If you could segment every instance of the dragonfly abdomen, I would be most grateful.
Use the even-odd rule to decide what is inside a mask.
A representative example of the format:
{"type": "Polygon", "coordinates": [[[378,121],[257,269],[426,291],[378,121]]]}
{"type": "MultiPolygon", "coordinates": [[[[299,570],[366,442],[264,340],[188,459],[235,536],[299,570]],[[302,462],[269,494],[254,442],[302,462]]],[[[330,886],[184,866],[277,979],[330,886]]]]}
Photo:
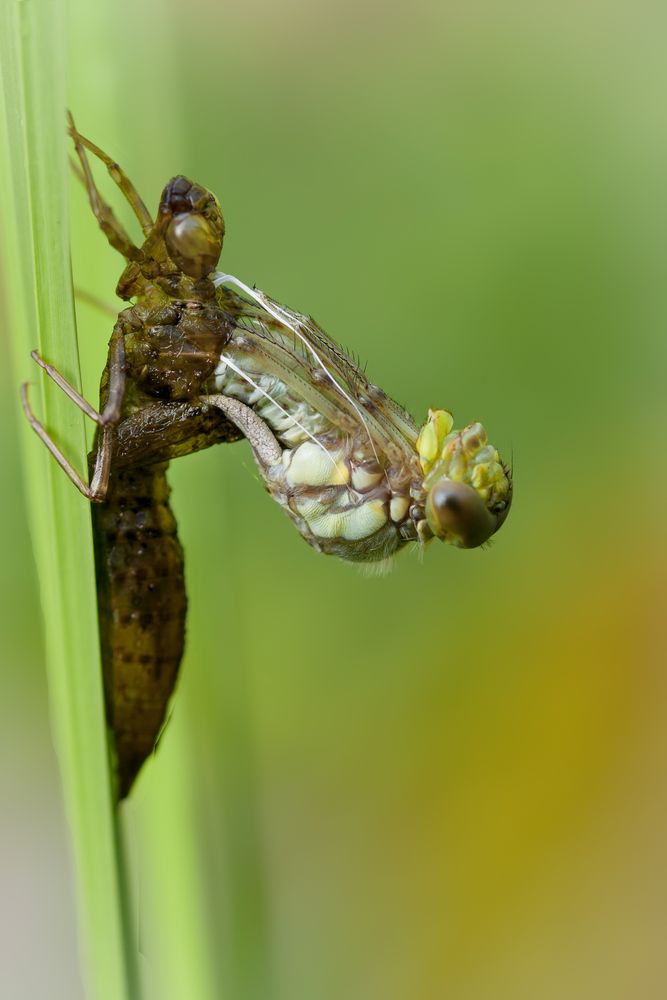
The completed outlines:
{"type": "MultiPolygon", "coordinates": [[[[253,370],[249,381],[240,376],[228,362],[240,368],[241,352],[235,353],[232,345],[223,355],[216,372],[215,389],[238,401],[264,426],[274,441],[276,459],[267,462],[255,449],[255,457],[269,492],[287,512],[306,541],[319,551],[353,561],[380,561],[388,558],[407,542],[417,537],[409,515],[411,480],[414,470],[406,465],[393,466],[386,456],[379,452],[361,426],[353,424],[341,413],[339,422],[329,419],[298,392],[299,385],[289,386],[274,374],[253,370]]],[[[243,430],[252,442],[253,436],[247,425],[243,430]]]]}
{"type": "Polygon", "coordinates": [[[183,552],[177,537],[175,520],[168,503],[169,489],[166,478],[166,464],[117,470],[112,478],[107,501],[92,507],[100,617],[101,646],[108,722],[114,734],[118,763],[120,798],[126,795],[143,761],[152,752],[164,721],[168,700],[174,687],[184,645],[186,603],[183,552]]]}

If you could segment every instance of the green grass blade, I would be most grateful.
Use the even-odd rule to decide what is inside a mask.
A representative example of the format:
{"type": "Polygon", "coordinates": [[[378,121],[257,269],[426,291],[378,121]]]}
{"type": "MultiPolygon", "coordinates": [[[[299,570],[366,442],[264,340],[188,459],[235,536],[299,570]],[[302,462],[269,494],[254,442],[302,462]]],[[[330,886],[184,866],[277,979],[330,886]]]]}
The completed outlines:
{"type": "MultiPolygon", "coordinates": [[[[45,625],[50,706],[54,740],[61,770],[66,811],[70,824],[77,882],[82,949],[89,995],[97,1000],[122,1000],[136,996],[126,899],[112,800],[99,656],[89,507],[25,425],[24,446],[27,492],[45,625]]],[[[0,16],[3,103],[1,171],[7,208],[3,260],[18,388],[19,379],[33,379],[31,403],[77,468],[85,472],[86,446],[82,415],[56,387],[45,383],[28,358],[34,346],[77,386],[79,377],[69,258],[63,71],[58,59],[62,52],[60,6],[47,0],[22,3],[5,0],[0,16]]]]}

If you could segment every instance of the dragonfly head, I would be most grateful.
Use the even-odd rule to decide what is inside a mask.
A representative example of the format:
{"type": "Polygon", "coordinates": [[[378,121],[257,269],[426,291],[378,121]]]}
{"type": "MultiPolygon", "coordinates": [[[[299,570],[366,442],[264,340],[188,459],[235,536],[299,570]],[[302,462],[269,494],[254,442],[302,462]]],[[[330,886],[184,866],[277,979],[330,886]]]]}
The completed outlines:
{"type": "Polygon", "coordinates": [[[473,423],[459,431],[452,431],[453,419],[448,410],[429,411],[429,419],[420,432],[417,443],[417,449],[424,475],[423,487],[426,496],[425,511],[428,526],[434,535],[459,548],[474,548],[486,542],[500,527],[506,518],[512,501],[512,482],[510,470],[501,460],[495,448],[489,445],[485,429],[480,423],[473,423]]]}
{"type": "Polygon", "coordinates": [[[222,249],[224,234],[224,222],[219,204],[215,196],[206,189],[180,175],[171,179],[163,191],[159,205],[158,221],[168,255],[177,268],[192,278],[202,278],[215,269],[222,249]]]}

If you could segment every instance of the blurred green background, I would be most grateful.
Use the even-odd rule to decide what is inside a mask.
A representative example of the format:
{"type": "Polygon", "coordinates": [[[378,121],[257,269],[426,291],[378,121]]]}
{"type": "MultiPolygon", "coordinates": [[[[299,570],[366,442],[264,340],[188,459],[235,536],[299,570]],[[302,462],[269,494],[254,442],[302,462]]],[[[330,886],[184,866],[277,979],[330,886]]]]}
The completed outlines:
{"type": "MultiPolygon", "coordinates": [[[[119,2],[112,9],[69,7],[68,97],[80,129],[121,161],[151,207],[171,174],[186,172],[219,194],[228,227],[222,267],[305,313],[367,361],[370,376],[422,420],[429,405],[451,408],[459,424],[480,418],[515,471],[514,509],[491,551],[457,552],[433,543],[422,562],[405,553],[388,577],[376,580],[310,550],[261,487],[246,445],[226,446],[174,463],[170,479],[187,557],[190,609],[187,653],[170,726],[124,811],[135,871],[140,951],[156,997],[164,997],[165,942],[157,929],[162,887],[178,878],[204,894],[208,940],[203,942],[220,998],[268,1000],[522,1000],[658,998],[664,996],[667,822],[664,643],[660,620],[666,475],[658,424],[664,397],[666,172],[664,17],[649,3],[306,3],[119,2]],[[189,874],[169,872],[170,853],[185,824],[201,848],[189,874]]],[[[2,962],[10,998],[81,997],[66,829],[49,729],[37,591],[21,491],[18,394],[8,364],[0,367],[0,437],[4,474],[0,502],[1,795],[2,962]]],[[[79,187],[71,185],[74,284],[111,302],[121,265],[98,231],[79,187]]],[[[81,305],[79,327],[86,394],[94,401],[110,329],[109,318],[81,305]]]]}

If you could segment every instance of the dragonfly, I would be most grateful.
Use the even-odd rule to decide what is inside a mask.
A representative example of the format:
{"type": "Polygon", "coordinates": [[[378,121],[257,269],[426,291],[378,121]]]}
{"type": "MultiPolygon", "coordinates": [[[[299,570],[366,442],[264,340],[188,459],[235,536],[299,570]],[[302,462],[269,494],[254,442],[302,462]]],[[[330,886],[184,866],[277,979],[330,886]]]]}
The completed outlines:
{"type": "Polygon", "coordinates": [[[218,200],[208,189],[180,174],[166,183],[154,218],[123,169],[109,155],[78,131],[70,114],[67,125],[92,211],[107,240],[126,260],[115,293],[130,304],[117,315],[101,380],[99,409],[95,408],[36,350],[31,357],[97,427],[86,478],[78,472],[31,409],[27,383],[22,386],[22,404],[30,425],[72,482],[91,503],[106,713],[115,754],[118,798],[125,797],[162,731],[184,649],[186,606],[183,553],[170,505],[166,471],[170,460],[222,443],[247,440],[266,490],[279,503],[301,535],[317,552],[384,569],[399,550],[411,546],[420,550],[434,538],[463,549],[485,545],[505,521],[513,496],[512,474],[478,421],[456,430],[449,410],[432,408],[421,426],[377,385],[371,383],[359,365],[309,317],[283,305],[234,276],[217,270],[226,229],[218,200]],[[88,153],[102,162],[136,217],[144,236],[140,244],[133,241],[95,184],[88,153]]]}

